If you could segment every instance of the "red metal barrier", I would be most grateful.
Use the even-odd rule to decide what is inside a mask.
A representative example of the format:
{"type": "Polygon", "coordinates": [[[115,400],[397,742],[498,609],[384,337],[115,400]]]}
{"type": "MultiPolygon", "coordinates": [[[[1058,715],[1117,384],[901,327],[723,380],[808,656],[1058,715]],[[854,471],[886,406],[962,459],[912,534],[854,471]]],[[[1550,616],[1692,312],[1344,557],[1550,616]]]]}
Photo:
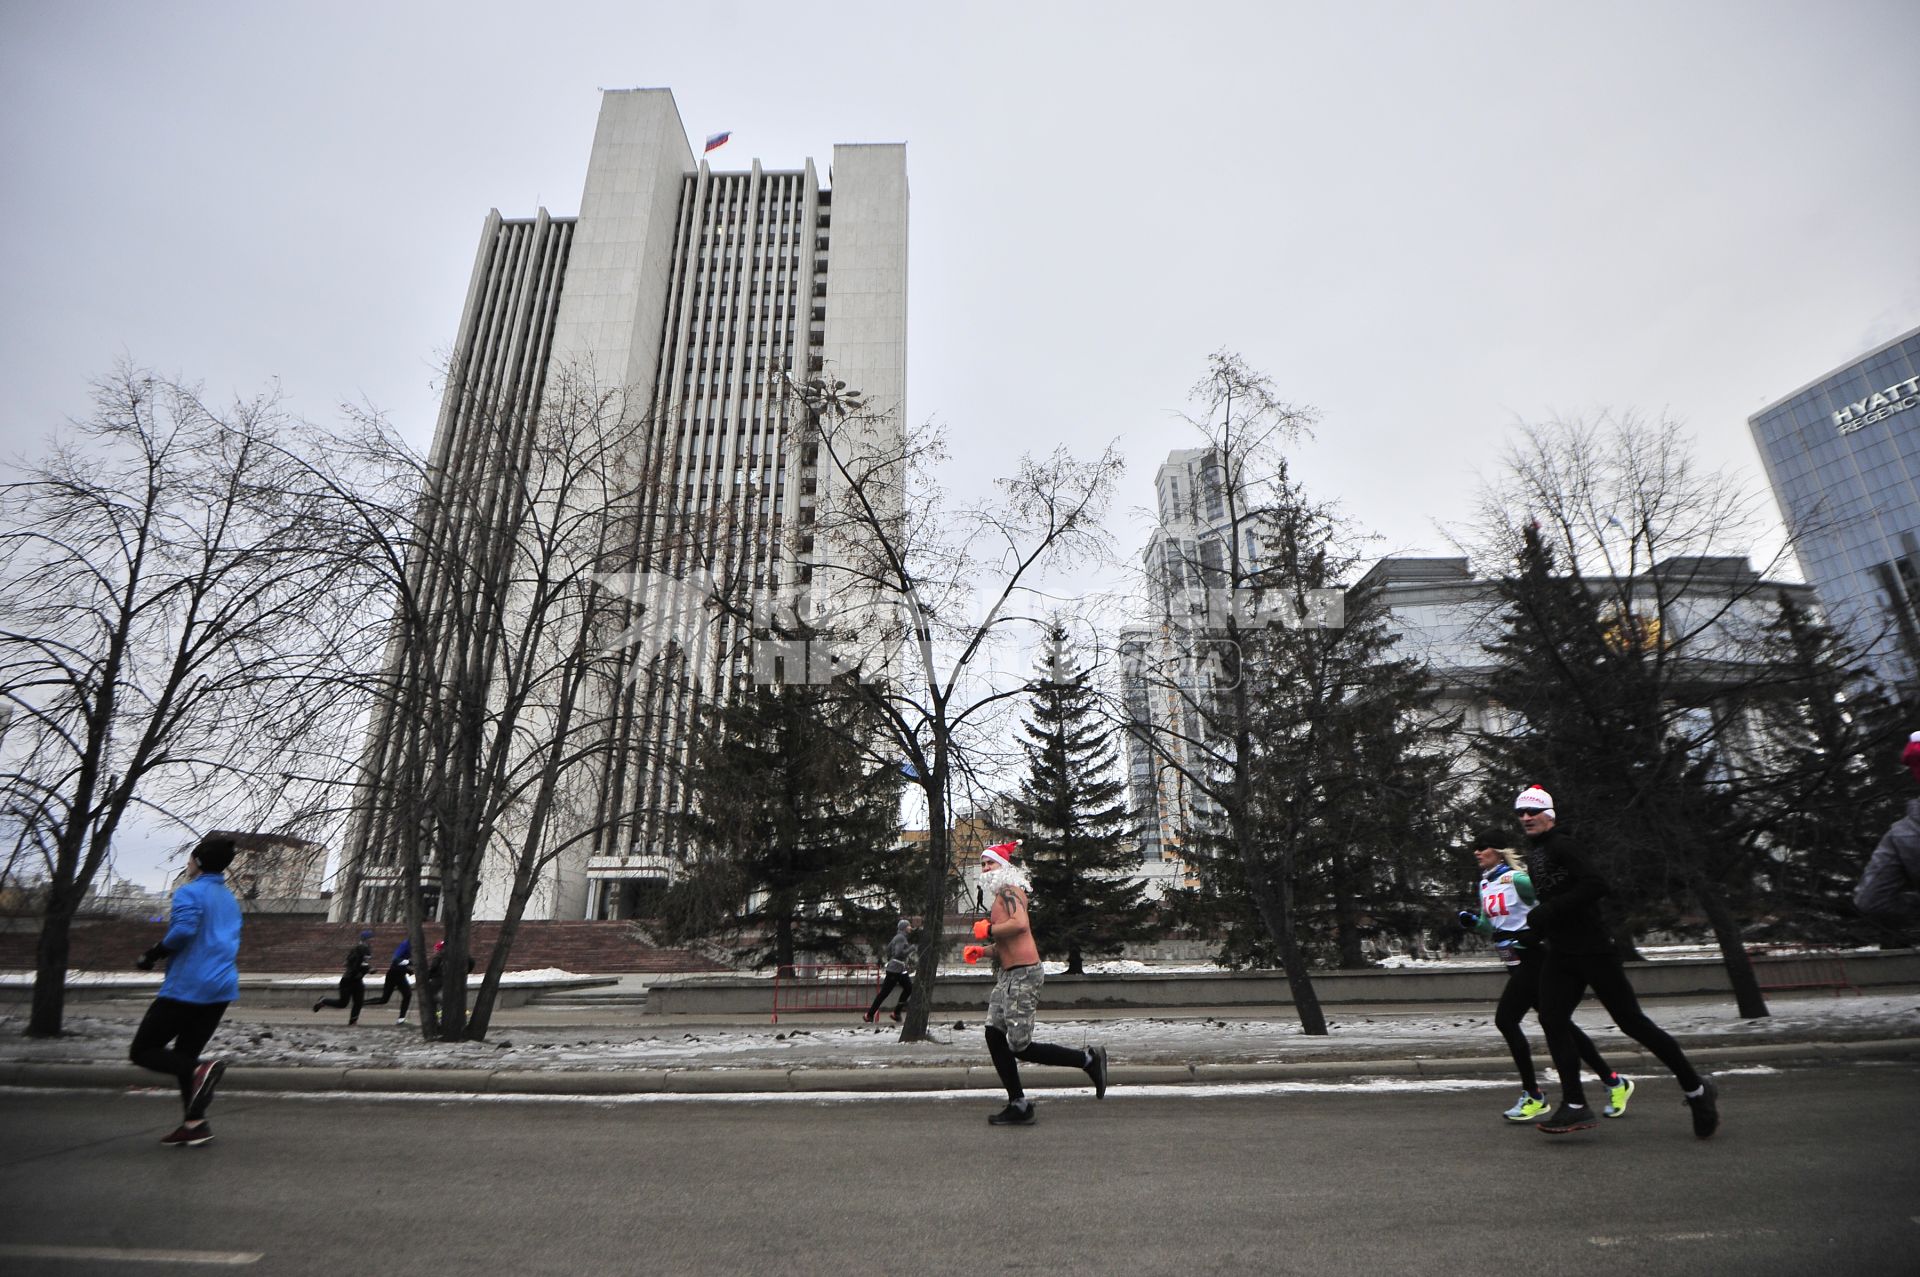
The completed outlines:
{"type": "Polygon", "coordinates": [[[777,1024],[781,1013],[855,1011],[864,1013],[877,993],[882,980],[882,968],[876,964],[832,964],[794,965],[789,976],[776,971],[773,994],[772,1022],[777,1024]]]}
{"type": "Polygon", "coordinates": [[[1837,951],[1799,944],[1774,944],[1748,947],[1748,957],[1755,960],[1755,975],[1762,991],[1779,991],[1832,988],[1837,996],[1844,991],[1861,992],[1847,975],[1844,955],[1837,951]]]}

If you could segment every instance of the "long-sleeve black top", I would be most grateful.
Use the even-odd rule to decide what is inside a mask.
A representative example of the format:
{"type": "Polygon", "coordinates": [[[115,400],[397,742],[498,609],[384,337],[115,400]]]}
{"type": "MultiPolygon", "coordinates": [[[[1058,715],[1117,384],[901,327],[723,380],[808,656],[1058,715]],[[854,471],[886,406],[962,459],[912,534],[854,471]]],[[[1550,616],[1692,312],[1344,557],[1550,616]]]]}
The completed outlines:
{"type": "Polygon", "coordinates": [[[1608,884],[1591,865],[1585,853],[1558,826],[1531,840],[1526,857],[1530,881],[1539,900],[1526,919],[1530,929],[1550,951],[1572,955],[1608,954],[1614,952],[1614,943],[1598,903],[1610,892],[1608,884]]]}

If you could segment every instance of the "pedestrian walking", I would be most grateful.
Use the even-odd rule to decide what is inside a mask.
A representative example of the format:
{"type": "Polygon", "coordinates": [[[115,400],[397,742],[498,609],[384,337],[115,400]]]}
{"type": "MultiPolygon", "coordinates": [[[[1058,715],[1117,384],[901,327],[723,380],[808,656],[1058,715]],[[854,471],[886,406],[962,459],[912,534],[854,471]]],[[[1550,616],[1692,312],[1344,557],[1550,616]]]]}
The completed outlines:
{"type": "MultiPolygon", "coordinates": [[[[1530,1047],[1521,1025],[1526,1013],[1538,1010],[1540,974],[1544,956],[1539,940],[1526,923],[1537,900],[1530,881],[1515,851],[1482,846],[1473,853],[1480,871],[1477,887],[1481,906],[1479,912],[1459,911],[1458,920],[1463,928],[1493,939],[1495,951],[1507,969],[1508,980],[1495,1009],[1495,1025],[1507,1043],[1524,1088],[1520,1099],[1502,1115],[1511,1122],[1528,1122],[1546,1117],[1550,1109],[1536,1076],[1530,1047]]],[[[1610,1069],[1589,1037],[1577,1025],[1570,1028],[1580,1057],[1608,1088],[1608,1102],[1602,1113],[1609,1118],[1623,1117],[1635,1083],[1610,1069]]]]}
{"type": "Polygon", "coordinates": [[[317,1000],[312,1007],[315,1013],[324,1008],[350,1008],[349,1026],[356,1025],[366,996],[364,979],[371,967],[371,940],[374,933],[370,930],[361,930],[356,944],[348,951],[336,997],[317,1000]]]}
{"type": "Polygon", "coordinates": [[[199,1058],[239,990],[237,961],[242,925],[241,911],[223,877],[238,848],[232,838],[206,838],[189,855],[191,878],[172,894],[168,928],[163,938],[135,962],[139,969],[149,971],[164,959],[167,972],[130,1045],[129,1059],[138,1066],[176,1078],[183,1102],[183,1122],[160,1142],[169,1147],[203,1146],[214,1136],[205,1116],[226,1066],[225,1060],[199,1058]]]}
{"type": "Polygon", "coordinates": [[[912,955],[912,945],[909,936],[911,924],[909,920],[903,918],[898,921],[895,935],[888,940],[882,983],[879,991],[863,1017],[865,1022],[872,1022],[891,991],[897,986],[902,990],[891,1016],[893,1021],[898,1022],[907,1000],[912,994],[912,981],[909,968],[912,955]]]}
{"type": "Polygon", "coordinates": [[[397,991],[401,995],[401,1006],[395,1024],[406,1025],[412,995],[411,982],[411,942],[410,937],[402,939],[393,952],[384,979],[380,997],[366,999],[365,1006],[386,1006],[397,991]]]}
{"type": "Polygon", "coordinates": [[[1027,912],[1032,886],[1027,874],[1011,862],[1017,841],[984,848],[981,861],[982,886],[990,902],[986,917],[975,923],[974,937],[991,945],[995,982],[990,996],[985,1040],[997,1074],[1008,1094],[1007,1106],[987,1118],[991,1126],[1031,1125],[1036,1119],[1034,1102],[1025,1095],[1020,1079],[1019,1062],[1080,1069],[1088,1074],[1097,1098],[1103,1098],[1107,1087],[1107,1055],[1103,1046],[1073,1048],[1032,1041],[1044,974],[1027,912]]]}
{"type": "Polygon", "coordinates": [[[1620,1030],[1652,1052],[1676,1077],[1690,1111],[1695,1135],[1710,1138],[1718,1128],[1717,1087],[1696,1072],[1678,1044],[1643,1013],[1598,906],[1610,889],[1566,831],[1558,827],[1552,796],[1535,784],[1522,791],[1515,801],[1516,816],[1529,841],[1526,862],[1530,883],[1538,898],[1529,916],[1531,927],[1547,948],[1539,979],[1538,1016],[1561,1081],[1561,1104],[1538,1128],[1547,1134],[1562,1134],[1596,1126],[1579,1078],[1580,1057],[1571,1016],[1590,988],[1620,1030]]]}
{"type": "MultiPolygon", "coordinates": [[[[1920,922],[1920,798],[1910,800],[1904,815],[1886,831],[1872,854],[1854,894],[1854,904],[1863,916],[1898,927],[1920,922]]],[[[1902,760],[1916,780],[1920,782],[1920,731],[1912,734],[1903,751],[1902,760]]]]}

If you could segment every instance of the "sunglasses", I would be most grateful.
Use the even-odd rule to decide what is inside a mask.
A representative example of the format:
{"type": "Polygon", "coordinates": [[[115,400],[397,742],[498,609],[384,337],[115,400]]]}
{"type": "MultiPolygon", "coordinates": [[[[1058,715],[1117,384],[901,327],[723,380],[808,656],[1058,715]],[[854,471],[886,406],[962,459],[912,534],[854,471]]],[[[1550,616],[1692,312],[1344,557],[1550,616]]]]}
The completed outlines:
{"type": "Polygon", "coordinates": [[[1544,816],[1547,814],[1544,810],[1534,809],[1522,809],[1515,812],[1516,818],[1523,819],[1532,816],[1544,816]]]}

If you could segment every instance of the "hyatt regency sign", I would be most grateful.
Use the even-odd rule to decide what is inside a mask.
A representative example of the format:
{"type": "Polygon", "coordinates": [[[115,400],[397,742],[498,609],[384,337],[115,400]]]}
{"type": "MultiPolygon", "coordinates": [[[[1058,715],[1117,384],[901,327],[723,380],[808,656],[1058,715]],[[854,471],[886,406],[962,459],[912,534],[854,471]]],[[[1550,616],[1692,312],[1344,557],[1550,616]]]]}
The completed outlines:
{"type": "Polygon", "coordinates": [[[1841,435],[1849,434],[1920,404],[1920,375],[1897,383],[1832,413],[1833,422],[1841,435]]]}

